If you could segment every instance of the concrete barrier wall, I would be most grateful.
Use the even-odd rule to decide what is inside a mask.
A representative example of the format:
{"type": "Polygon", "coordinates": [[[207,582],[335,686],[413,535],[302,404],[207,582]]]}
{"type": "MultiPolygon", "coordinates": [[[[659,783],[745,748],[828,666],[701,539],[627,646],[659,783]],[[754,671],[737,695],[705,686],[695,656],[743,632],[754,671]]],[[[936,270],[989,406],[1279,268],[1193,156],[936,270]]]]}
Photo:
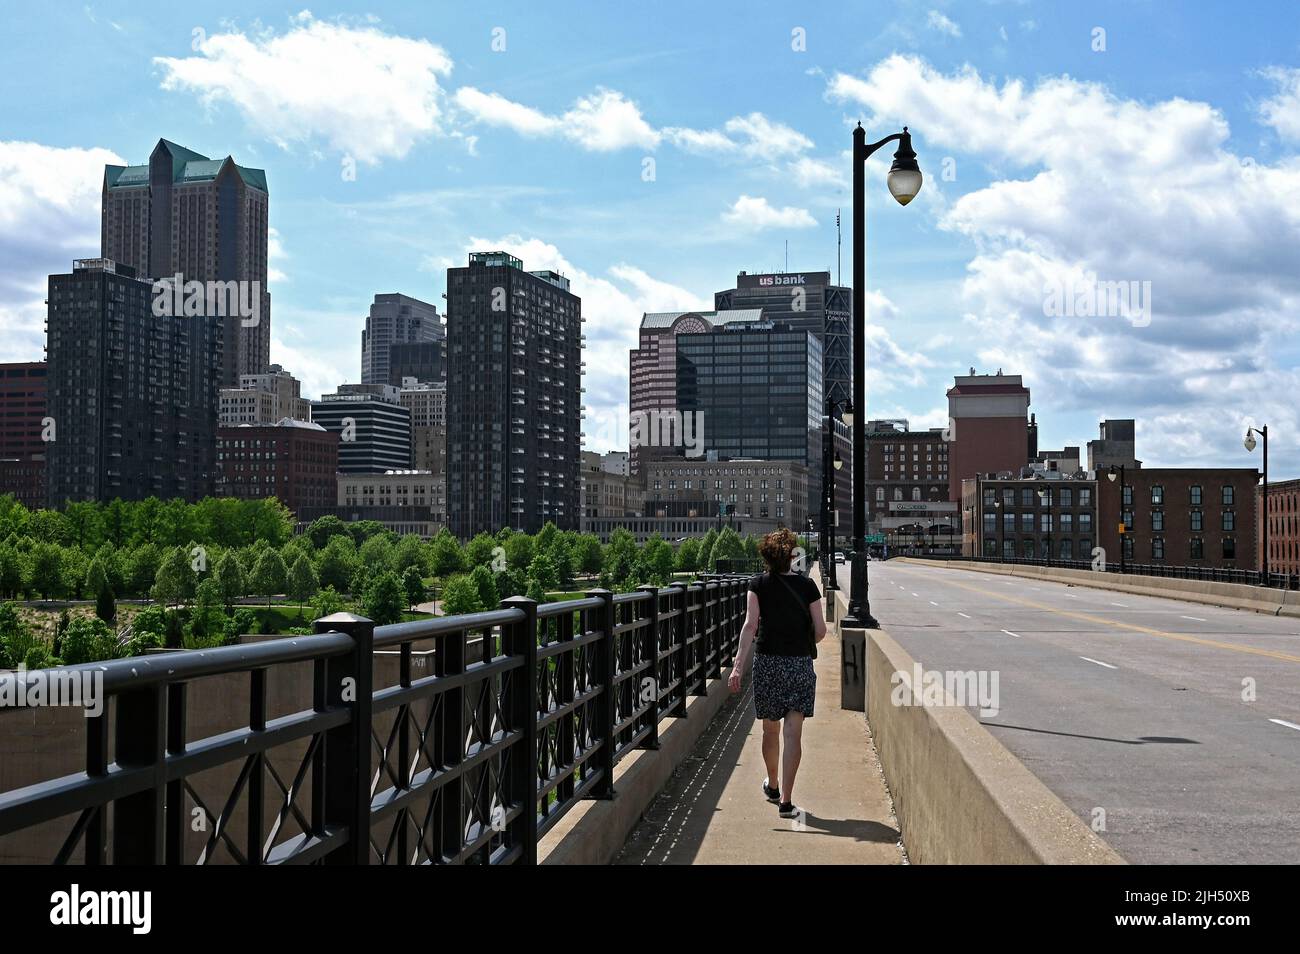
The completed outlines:
{"type": "Polygon", "coordinates": [[[868,631],[867,667],[868,673],[867,716],[910,860],[922,864],[1124,864],[1123,860],[961,706],[895,706],[891,698],[895,671],[911,677],[914,660],[883,630],[868,631]]]}
{"type": "Polygon", "coordinates": [[[1111,591],[1166,598],[1277,615],[1300,617],[1300,591],[1291,591],[1240,584],[1135,575],[1121,575],[1065,568],[974,561],[920,560],[909,558],[896,558],[906,563],[920,565],[936,564],[951,568],[1004,575],[1034,578],[1085,586],[1111,591]]]}

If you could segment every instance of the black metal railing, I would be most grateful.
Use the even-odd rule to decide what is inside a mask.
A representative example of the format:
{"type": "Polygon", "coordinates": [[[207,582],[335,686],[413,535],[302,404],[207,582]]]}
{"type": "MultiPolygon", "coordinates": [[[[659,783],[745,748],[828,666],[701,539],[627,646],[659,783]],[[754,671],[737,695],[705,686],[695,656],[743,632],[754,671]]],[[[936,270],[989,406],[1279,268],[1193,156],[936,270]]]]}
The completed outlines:
{"type": "Polygon", "coordinates": [[[102,672],[103,711],[85,719],[85,771],[0,793],[0,837],[44,825],[64,823],[54,863],[173,864],[229,860],[242,864],[536,863],[538,842],[580,799],[613,797],[614,766],[634,748],[657,748],[660,717],[686,715],[689,696],[703,694],[733,661],[746,608],[746,579],[719,575],[687,584],[618,594],[596,589],[580,599],[541,605],[522,597],[506,599],[497,610],[381,626],[347,613],[316,620],[314,637],[291,637],[200,651],[173,652],[62,669],[59,673],[102,672]],[[186,733],[189,688],[197,679],[233,675],[246,680],[247,725],[196,741],[186,733]],[[303,663],[310,665],[312,708],[268,719],[268,672],[303,663]],[[219,806],[200,796],[195,776],[214,769],[234,778],[219,806]],[[396,653],[398,674],[394,685],[375,685],[375,655],[396,653]],[[432,642],[432,673],[417,675],[413,647],[432,642]]]}
{"type": "Polygon", "coordinates": [[[1300,589],[1300,575],[1269,572],[1267,576],[1261,571],[1205,566],[1180,566],[1160,564],[1137,564],[1129,561],[1121,568],[1119,563],[1108,561],[1104,564],[1094,565],[1093,561],[989,556],[908,554],[909,558],[1038,566],[1111,573],[1230,583],[1293,590],[1300,589]]]}

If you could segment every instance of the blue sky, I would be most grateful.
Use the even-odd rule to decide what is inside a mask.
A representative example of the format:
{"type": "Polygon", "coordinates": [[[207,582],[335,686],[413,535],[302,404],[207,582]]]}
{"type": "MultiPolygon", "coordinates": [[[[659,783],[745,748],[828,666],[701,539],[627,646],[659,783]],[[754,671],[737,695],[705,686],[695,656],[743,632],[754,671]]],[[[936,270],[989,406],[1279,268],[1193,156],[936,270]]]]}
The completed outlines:
{"type": "Polygon", "coordinates": [[[446,269],[472,248],[509,247],[533,267],[568,273],[588,315],[587,433],[595,450],[621,442],[628,351],[642,311],[708,306],[738,271],[781,269],[787,240],[791,270],[836,268],[835,210],[850,218],[846,149],[858,118],[876,139],[909,124],[927,181],[919,199],[903,209],[886,192],[887,151],[868,168],[869,414],[937,427],[946,417],[945,386],[970,367],[1025,374],[1044,447],[1087,442],[1104,416],[1137,418],[1140,457],[1150,465],[1257,464],[1239,445],[1247,421],[1272,425],[1274,476],[1300,476],[1300,368],[1300,5],[1293,3],[898,1],[816,6],[788,3],[653,4],[563,3],[314,5],[105,3],[14,6],[0,47],[0,361],[41,356],[44,276],[97,252],[100,178],[105,161],[143,162],[158,137],[266,170],[271,189],[273,358],[301,377],[310,395],[359,377],[360,330],[372,294],[398,290],[442,305],[446,269]],[[1150,320],[1047,314],[1048,290],[1087,291],[1097,282],[1149,283],[1150,320]]]}

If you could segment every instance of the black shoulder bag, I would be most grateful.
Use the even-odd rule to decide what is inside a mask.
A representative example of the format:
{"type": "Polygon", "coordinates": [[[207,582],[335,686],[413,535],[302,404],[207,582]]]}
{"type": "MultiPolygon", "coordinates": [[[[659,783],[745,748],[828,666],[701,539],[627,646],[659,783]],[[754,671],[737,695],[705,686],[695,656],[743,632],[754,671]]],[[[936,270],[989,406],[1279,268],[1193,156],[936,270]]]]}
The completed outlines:
{"type": "Polygon", "coordinates": [[[811,657],[816,660],[818,653],[816,643],[814,623],[811,612],[808,607],[809,605],[791,585],[784,578],[783,574],[769,574],[779,580],[786,589],[796,600],[807,618],[808,627],[806,632],[810,650],[811,657]]]}

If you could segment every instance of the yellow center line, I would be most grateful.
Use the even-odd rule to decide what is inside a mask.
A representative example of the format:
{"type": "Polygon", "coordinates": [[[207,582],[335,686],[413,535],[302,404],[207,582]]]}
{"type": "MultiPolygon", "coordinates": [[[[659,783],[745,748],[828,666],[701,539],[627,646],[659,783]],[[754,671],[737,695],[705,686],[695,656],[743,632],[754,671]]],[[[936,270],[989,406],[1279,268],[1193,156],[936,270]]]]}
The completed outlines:
{"type": "MultiPolygon", "coordinates": [[[[1098,625],[1106,625],[1171,640],[1186,642],[1239,653],[1270,657],[1285,661],[1300,663],[1300,656],[1261,648],[1231,644],[1185,634],[1172,633],[1135,624],[1116,621],[1088,614],[1059,609],[1030,600],[1001,594],[964,583],[957,582],[939,577],[938,582],[1011,603],[1098,625]]],[[[922,572],[894,568],[899,572],[923,576],[922,572]]]]}

